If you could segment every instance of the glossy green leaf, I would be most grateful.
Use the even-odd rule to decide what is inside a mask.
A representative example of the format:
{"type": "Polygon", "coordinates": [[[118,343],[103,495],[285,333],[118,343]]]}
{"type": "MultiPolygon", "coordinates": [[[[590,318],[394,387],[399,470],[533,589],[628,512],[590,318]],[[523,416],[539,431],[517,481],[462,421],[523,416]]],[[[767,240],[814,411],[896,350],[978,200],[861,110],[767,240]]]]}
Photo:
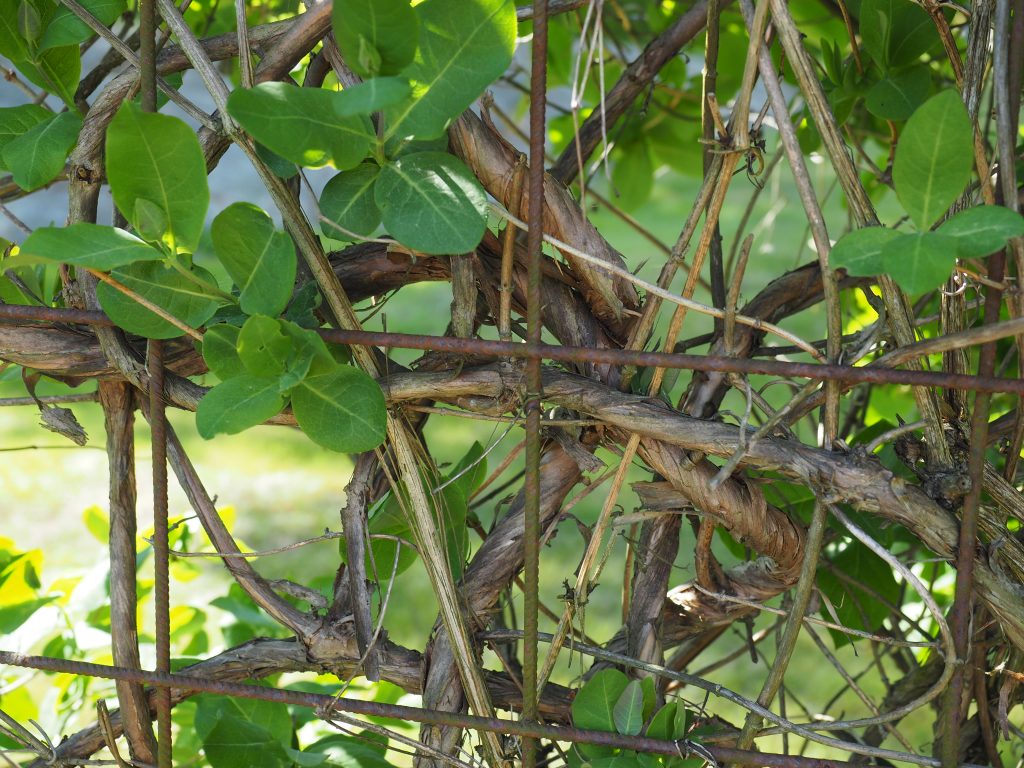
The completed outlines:
{"type": "Polygon", "coordinates": [[[150,200],[140,197],[135,200],[135,215],[134,219],[138,231],[142,238],[148,242],[157,243],[162,239],[163,235],[168,229],[168,222],[166,214],[162,207],[150,200]]]}
{"type": "Polygon", "coordinates": [[[374,187],[380,172],[380,167],[373,163],[364,163],[355,168],[339,173],[330,180],[324,188],[319,201],[321,213],[326,220],[322,225],[325,234],[336,239],[347,239],[371,236],[381,223],[381,212],[374,195],[374,187]]]}
{"type": "Polygon", "coordinates": [[[208,328],[203,337],[202,348],[202,354],[205,362],[210,371],[223,381],[246,373],[247,370],[237,351],[237,344],[240,331],[238,327],[224,323],[219,323],[208,328]]]}
{"type": "Polygon", "coordinates": [[[642,715],[644,721],[648,720],[654,712],[654,709],[657,703],[657,695],[655,677],[647,676],[640,679],[641,686],[643,697],[643,706],[642,715]]]}
{"type": "Polygon", "coordinates": [[[898,143],[894,162],[893,179],[897,196],[906,211],[921,231],[927,230],[949,207],[968,183],[973,165],[973,136],[970,120],[960,96],[955,90],[946,90],[931,98],[916,110],[906,125],[898,143]]]}
{"type": "Polygon", "coordinates": [[[275,230],[273,221],[262,209],[248,203],[235,203],[224,210],[214,219],[211,230],[214,247],[218,258],[240,290],[240,305],[247,314],[279,315],[285,308],[292,294],[297,266],[295,249],[290,237],[284,232],[275,230]]]}
{"type": "Polygon", "coordinates": [[[397,74],[412,61],[417,48],[418,31],[417,18],[408,0],[335,0],[333,11],[333,27],[338,46],[349,65],[361,75],[368,76],[397,74]]]}
{"type": "Polygon", "coordinates": [[[222,715],[227,715],[241,719],[266,731],[281,745],[291,744],[293,729],[292,719],[287,706],[281,703],[249,698],[236,698],[205,694],[200,697],[195,724],[197,731],[202,739],[206,740],[211,730],[211,721],[222,715]]]}
{"type": "MultiPolygon", "coordinates": [[[[40,50],[66,45],[76,45],[86,40],[95,33],[71,11],[63,6],[59,6],[49,22],[39,44],[40,50]]],[[[127,7],[125,0],[79,0],[80,4],[105,26],[110,26],[127,7]]]]}
{"type": "Polygon", "coordinates": [[[33,104],[26,104],[21,106],[0,108],[0,159],[2,159],[2,151],[8,144],[26,132],[34,126],[50,119],[54,116],[53,112],[39,105],[33,104]]]}
{"type": "Polygon", "coordinates": [[[21,0],[0,0],[0,54],[16,64],[28,58],[30,54],[29,46],[18,24],[21,0]]]}
{"type": "Polygon", "coordinates": [[[340,365],[322,338],[315,330],[304,328],[293,322],[286,320],[280,320],[281,331],[291,340],[292,352],[285,366],[291,371],[304,365],[300,360],[306,356],[309,360],[309,364],[305,366],[307,371],[314,375],[330,372],[340,365]]]}
{"type": "Polygon", "coordinates": [[[429,138],[441,135],[449,122],[469,106],[511,63],[515,45],[517,24],[514,3],[510,0],[426,0],[414,8],[419,21],[420,40],[415,59],[401,74],[412,81],[413,91],[412,99],[385,112],[387,136],[429,138]]]}
{"type": "Polygon", "coordinates": [[[571,706],[573,724],[579,728],[615,732],[614,708],[620,697],[626,689],[629,681],[625,674],[615,669],[603,669],[598,672],[580,688],[571,706]]]}
{"type": "Polygon", "coordinates": [[[360,115],[372,115],[373,113],[398,104],[409,97],[411,93],[411,87],[407,79],[396,77],[376,77],[362,83],[346,87],[337,96],[335,103],[336,114],[341,117],[350,117],[360,115]]]}
{"type": "Polygon", "coordinates": [[[16,66],[30,82],[56,95],[73,111],[78,112],[74,100],[74,93],[77,88],[81,71],[81,59],[78,45],[50,48],[29,59],[16,62],[16,66]]]}
{"type": "Polygon", "coordinates": [[[1004,247],[1010,238],[1024,236],[1024,217],[1010,209],[999,206],[984,205],[967,209],[956,214],[942,224],[937,230],[938,234],[956,238],[959,258],[978,258],[990,255],[1004,247]]]}
{"type": "Polygon", "coordinates": [[[908,0],[863,0],[860,7],[860,30],[863,47],[881,68],[905,66],[914,62],[939,40],[934,22],[920,6],[908,0]]]}
{"type": "Polygon", "coordinates": [[[865,105],[872,114],[883,119],[897,121],[906,120],[927,98],[931,83],[930,69],[925,65],[919,65],[884,77],[873,85],[866,94],[865,105]]]}
{"type": "Polygon", "coordinates": [[[106,271],[137,262],[160,260],[164,255],[153,247],[121,229],[84,222],[80,222],[66,227],[45,227],[35,230],[22,244],[18,258],[35,259],[64,263],[106,271]]]}
{"type": "Polygon", "coordinates": [[[334,451],[353,453],[363,452],[379,446],[384,441],[386,418],[384,397],[377,382],[360,370],[349,366],[340,366],[332,371],[320,375],[307,377],[292,393],[292,408],[300,427],[315,443],[334,451]]]}
{"type": "Polygon", "coordinates": [[[485,230],[488,210],[486,196],[481,185],[462,161],[449,154],[438,152],[424,152],[406,156],[384,166],[375,185],[375,196],[386,230],[409,248],[430,254],[456,254],[471,251],[479,244],[485,230]]]}
{"type": "Polygon", "coordinates": [[[948,279],[958,256],[958,244],[956,239],[944,235],[931,232],[902,235],[891,240],[883,246],[882,259],[884,271],[890,275],[903,290],[911,294],[917,294],[936,288],[948,279]]]}
{"type": "Polygon", "coordinates": [[[229,112],[255,139],[280,156],[301,166],[319,167],[331,162],[339,169],[353,168],[367,155],[375,138],[372,124],[366,116],[341,117],[337,115],[335,106],[341,94],[317,88],[299,88],[280,82],[261,83],[253,89],[233,91],[228,101],[229,112]]]}
{"type": "Polygon", "coordinates": [[[244,719],[228,714],[223,714],[214,720],[211,728],[203,740],[203,751],[212,768],[285,768],[292,764],[284,748],[268,731],[244,719]]]}
{"type": "Polygon", "coordinates": [[[283,333],[281,323],[275,318],[258,315],[249,318],[240,331],[237,343],[238,355],[248,371],[255,376],[275,376],[283,373],[293,348],[291,339],[283,333]]]}
{"type": "Polygon", "coordinates": [[[616,701],[613,710],[613,718],[616,729],[620,734],[629,735],[638,735],[643,727],[643,692],[639,680],[631,680],[616,701]]]}
{"type": "Polygon", "coordinates": [[[196,413],[196,423],[199,434],[208,440],[219,434],[235,434],[262,423],[278,414],[285,406],[285,398],[279,393],[277,377],[240,375],[223,382],[209,391],[199,403],[196,413]]]}
{"type": "Polygon", "coordinates": [[[829,255],[829,266],[834,269],[845,268],[850,276],[873,276],[885,271],[882,261],[882,249],[889,241],[900,236],[899,232],[881,227],[868,227],[849,232],[836,242],[829,255]]]}
{"type": "Polygon", "coordinates": [[[4,166],[11,170],[15,181],[23,190],[30,191],[50,183],[63,171],[66,158],[75,144],[82,126],[82,120],[76,113],[64,112],[37,124],[21,135],[7,143],[2,152],[4,166]]]}
{"type": "MultiPolygon", "coordinates": [[[[215,279],[207,270],[194,265],[190,278],[161,263],[141,262],[114,270],[110,275],[125,286],[192,328],[198,328],[211,318],[217,309],[220,299],[197,280],[215,286],[215,279]]],[[[107,283],[101,282],[97,287],[97,296],[102,307],[114,322],[129,332],[149,338],[165,339],[181,336],[184,332],[107,283]]]]}
{"type": "Polygon", "coordinates": [[[317,741],[305,748],[306,753],[322,755],[328,765],[343,768],[390,768],[393,764],[387,761],[385,751],[365,739],[337,734],[333,734],[317,741]]]}
{"type": "Polygon", "coordinates": [[[119,110],[107,130],[106,149],[107,174],[115,204],[124,216],[135,226],[139,227],[137,200],[142,198],[158,206],[166,217],[167,229],[161,240],[173,251],[195,252],[202,233],[209,201],[205,159],[197,138],[192,129],[180,119],[157,113],[144,113],[134,102],[126,102],[119,110]]]}
{"type": "Polygon", "coordinates": [[[652,738],[666,740],[676,740],[684,737],[686,733],[687,715],[684,705],[679,702],[669,701],[653,717],[647,729],[646,735],[652,738]]]}

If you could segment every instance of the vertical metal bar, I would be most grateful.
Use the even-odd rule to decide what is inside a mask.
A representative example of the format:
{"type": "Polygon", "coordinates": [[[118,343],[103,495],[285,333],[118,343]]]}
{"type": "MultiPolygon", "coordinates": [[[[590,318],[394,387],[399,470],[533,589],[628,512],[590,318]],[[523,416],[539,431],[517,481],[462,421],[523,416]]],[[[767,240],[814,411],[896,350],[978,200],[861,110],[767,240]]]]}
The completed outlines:
{"type": "MultiPolygon", "coordinates": [[[[164,390],[163,343],[158,340],[150,340],[148,347],[147,360],[149,379],[149,399],[152,452],[154,535],[153,541],[155,578],[154,585],[155,620],[156,671],[170,672],[169,613],[168,503],[166,421],[164,390]]],[[[156,88],[156,11],[155,0],[139,0],[139,25],[140,95],[143,112],[157,111],[156,88]]],[[[170,690],[158,689],[155,694],[157,718],[157,768],[171,768],[172,762],[170,690]]]]}
{"type": "MultiPolygon", "coordinates": [[[[524,694],[523,719],[529,722],[537,720],[537,698],[539,551],[540,470],[541,356],[536,352],[527,360],[527,373],[524,536],[524,626],[525,630],[523,684],[524,694]]],[[[541,344],[541,255],[543,231],[545,152],[546,65],[548,41],[548,0],[534,0],[530,106],[530,133],[528,235],[527,342],[529,346],[541,344]]],[[[536,764],[536,740],[527,737],[523,743],[523,768],[533,768],[536,764]]]]}
{"type": "MultiPolygon", "coordinates": [[[[170,672],[169,618],[168,496],[167,441],[165,403],[163,395],[164,387],[163,342],[158,340],[150,340],[148,350],[149,401],[152,450],[154,532],[153,537],[155,584],[154,588],[155,614],[156,671],[170,672]]],[[[158,768],[171,768],[171,708],[169,689],[159,689],[156,693],[158,758],[158,768]]]]}

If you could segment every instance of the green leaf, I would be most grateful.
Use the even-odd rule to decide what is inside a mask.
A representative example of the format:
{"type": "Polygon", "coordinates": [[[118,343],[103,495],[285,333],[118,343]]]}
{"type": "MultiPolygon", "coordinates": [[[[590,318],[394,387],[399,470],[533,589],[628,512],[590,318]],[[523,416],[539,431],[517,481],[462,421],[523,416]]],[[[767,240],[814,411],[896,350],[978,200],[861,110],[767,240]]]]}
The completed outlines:
{"type": "Polygon", "coordinates": [[[138,262],[159,260],[164,257],[158,250],[125,231],[111,227],[84,222],[80,222],[66,227],[46,227],[37,229],[22,243],[18,259],[37,259],[54,262],[59,262],[106,271],[138,262]]]}
{"type": "Polygon", "coordinates": [[[51,48],[31,59],[16,62],[18,69],[34,84],[57,95],[72,111],[79,111],[74,101],[74,95],[77,88],[81,69],[79,45],[51,48]]]}
{"type": "Polygon", "coordinates": [[[604,669],[597,672],[578,692],[571,706],[573,724],[579,728],[615,732],[616,728],[614,709],[616,704],[630,682],[625,674],[615,669],[604,669]]]}
{"type": "Polygon", "coordinates": [[[28,44],[18,26],[19,14],[21,0],[0,0],[0,54],[17,64],[28,58],[30,54],[28,44]]]}
{"type": "Polygon", "coordinates": [[[276,376],[284,372],[289,357],[292,352],[292,340],[282,332],[281,324],[278,320],[265,316],[258,315],[249,318],[239,333],[237,344],[238,355],[248,371],[255,376],[276,376]]]}
{"type": "Polygon", "coordinates": [[[41,608],[57,599],[57,596],[47,596],[0,607],[0,633],[6,635],[12,633],[29,619],[41,608]]]}
{"type": "Polygon", "coordinates": [[[322,299],[315,281],[311,280],[302,285],[295,293],[290,302],[284,316],[287,319],[304,328],[317,328],[322,324],[315,314],[315,310],[321,305],[322,299]]]}
{"type": "Polygon", "coordinates": [[[168,223],[166,215],[159,205],[150,200],[140,197],[135,200],[135,219],[138,232],[147,242],[158,243],[168,229],[168,223]]]}
{"type": "Polygon", "coordinates": [[[360,370],[349,366],[340,366],[330,372],[306,378],[292,393],[292,409],[301,428],[317,444],[334,451],[353,453],[364,452],[380,445],[384,441],[386,418],[384,397],[377,382],[360,370]]]}
{"type": "Polygon", "coordinates": [[[687,719],[687,713],[684,705],[678,702],[668,702],[655,714],[647,729],[646,735],[651,738],[666,740],[676,740],[684,737],[686,733],[687,719]]]}
{"type": "Polygon", "coordinates": [[[137,228],[141,230],[136,202],[140,197],[160,207],[166,217],[167,230],[161,239],[174,252],[193,253],[199,245],[209,201],[205,159],[197,138],[190,127],[180,119],[157,113],[145,113],[133,102],[126,102],[119,110],[107,130],[106,149],[107,174],[115,204],[124,216],[137,228]]]}
{"type": "Polygon", "coordinates": [[[934,22],[922,8],[909,0],[863,0],[860,7],[860,30],[863,47],[883,71],[890,67],[901,67],[912,63],[939,41],[934,22]]]}
{"type": "Polygon", "coordinates": [[[105,545],[109,542],[110,522],[109,517],[105,510],[95,505],[87,507],[84,511],[82,518],[87,530],[101,543],[105,545]]]}
{"type": "Polygon", "coordinates": [[[392,764],[387,761],[384,750],[362,739],[338,734],[334,734],[325,737],[306,747],[304,751],[313,754],[319,754],[324,756],[328,765],[344,768],[390,768],[392,764]]]}
{"type": "Polygon", "coordinates": [[[201,739],[205,741],[211,731],[211,721],[221,716],[226,715],[241,719],[267,732],[280,744],[287,745],[291,744],[293,729],[292,719],[286,704],[255,699],[232,698],[225,696],[204,695],[200,696],[196,716],[195,725],[201,739]]]}
{"type": "Polygon", "coordinates": [[[655,170],[649,145],[643,141],[637,141],[629,144],[616,153],[616,160],[612,168],[611,183],[616,198],[621,207],[627,211],[634,211],[649,200],[653,187],[655,170]]]}
{"type": "MultiPolygon", "coordinates": [[[[900,590],[890,567],[858,541],[851,541],[842,552],[832,558],[832,569],[819,568],[817,576],[818,586],[827,597],[842,625],[867,632],[878,631],[890,610],[878,596],[894,604],[900,604],[900,590]],[[872,591],[867,591],[835,576],[833,571],[845,574],[872,591]]],[[[829,629],[837,648],[847,644],[854,640],[850,635],[829,629]]],[[[833,621],[827,605],[822,604],[822,618],[833,621]]]]}
{"type": "Polygon", "coordinates": [[[372,124],[366,116],[342,117],[337,115],[335,106],[341,94],[317,88],[299,88],[281,82],[261,83],[253,89],[233,91],[228,101],[229,112],[257,141],[289,161],[308,167],[319,167],[331,162],[339,169],[353,168],[366,156],[375,140],[372,124]]]}
{"type": "Polygon", "coordinates": [[[0,158],[2,158],[2,151],[8,144],[36,125],[53,118],[53,112],[39,105],[33,104],[20,105],[22,106],[0,108],[0,158]]]}
{"type": "MultiPolygon", "coordinates": [[[[39,45],[39,50],[65,45],[76,45],[86,40],[94,34],[90,28],[66,7],[60,6],[56,10],[43,35],[39,45]]],[[[105,26],[110,26],[126,8],[126,0],[80,0],[80,4],[89,11],[105,26]]]]}
{"type": "Polygon", "coordinates": [[[285,405],[285,399],[278,391],[277,377],[260,377],[248,375],[240,375],[223,382],[209,391],[199,403],[196,413],[197,430],[202,437],[210,439],[219,434],[235,434],[262,423],[279,413],[285,405]]]}
{"type": "Polygon", "coordinates": [[[348,64],[359,74],[366,76],[397,74],[412,61],[417,48],[417,17],[407,0],[336,0],[333,9],[333,27],[338,46],[348,64]]]}
{"type": "Polygon", "coordinates": [[[212,222],[211,233],[216,254],[239,289],[241,309],[248,314],[278,315],[285,309],[293,291],[297,265],[295,249],[290,237],[284,232],[275,230],[273,220],[258,207],[248,203],[235,203],[224,210],[212,222]]]}
{"type": "Polygon", "coordinates": [[[305,369],[315,375],[332,371],[340,365],[322,338],[315,330],[304,328],[293,322],[286,320],[280,320],[280,329],[291,341],[293,352],[286,365],[287,369],[293,371],[305,364],[300,361],[305,357],[310,361],[305,369]]]}
{"type": "Polygon", "coordinates": [[[373,163],[364,163],[353,169],[342,172],[333,177],[324,188],[320,198],[320,210],[327,222],[322,223],[326,235],[338,239],[349,239],[353,236],[369,238],[381,223],[381,213],[374,196],[374,187],[380,172],[380,167],[373,163]],[[331,226],[332,222],[338,229],[331,226]]]}
{"type": "Polygon", "coordinates": [[[384,166],[375,186],[375,199],[381,210],[385,229],[407,247],[429,254],[464,253],[475,249],[485,232],[488,209],[484,190],[468,168],[458,158],[442,152],[424,152],[406,156],[384,166]]]}
{"type": "Polygon", "coordinates": [[[207,329],[203,336],[202,349],[202,355],[210,371],[223,381],[246,373],[246,368],[237,351],[237,344],[240,331],[238,327],[224,323],[220,323],[207,329]]]}
{"type": "Polygon", "coordinates": [[[930,69],[926,65],[919,65],[884,77],[870,88],[866,95],[865,105],[870,112],[880,118],[888,120],[906,120],[927,98],[931,83],[930,69]]]}
{"type": "MultiPolygon", "coordinates": [[[[381,579],[388,579],[394,568],[396,575],[405,571],[414,563],[418,555],[415,549],[387,539],[372,539],[367,553],[365,565],[366,573],[371,574],[375,571],[381,579]],[[395,563],[396,551],[398,559],[397,567],[395,563]]],[[[412,537],[406,516],[392,491],[385,500],[369,517],[368,525],[370,533],[397,537],[412,542],[412,537]]],[[[343,542],[340,547],[341,558],[347,562],[347,549],[343,542]]]]}
{"type": "Polygon", "coordinates": [[[973,207],[956,214],[942,224],[937,230],[938,234],[955,238],[957,242],[958,254],[960,258],[978,258],[987,256],[1003,248],[1010,238],[1024,236],[1024,217],[1008,208],[984,205],[973,207]]]}
{"type": "Polygon", "coordinates": [[[414,8],[419,20],[420,44],[414,60],[401,74],[412,81],[413,95],[411,100],[386,111],[387,136],[429,138],[441,135],[449,121],[466,109],[511,63],[515,45],[517,26],[514,3],[510,0],[426,0],[414,8]]]}
{"type": "Polygon", "coordinates": [[[339,93],[335,103],[335,110],[337,115],[344,118],[359,115],[372,115],[373,113],[398,104],[409,97],[412,88],[406,79],[397,77],[376,77],[362,83],[346,87],[339,93]]]}
{"type": "Polygon", "coordinates": [[[21,135],[7,143],[2,154],[4,166],[10,169],[17,185],[28,192],[51,182],[63,170],[66,158],[76,142],[82,126],[82,120],[76,113],[64,112],[37,124],[21,135]]]}
{"type": "Polygon", "coordinates": [[[640,733],[643,725],[643,693],[640,682],[636,680],[631,680],[616,701],[613,710],[613,718],[616,729],[620,734],[633,736],[640,733]]]}
{"type": "Polygon", "coordinates": [[[478,441],[474,441],[472,446],[447,475],[446,480],[451,488],[457,489],[467,499],[480,485],[487,478],[487,462],[484,453],[484,448],[478,441]]]}
{"type": "Polygon", "coordinates": [[[41,32],[42,24],[42,19],[39,12],[30,0],[24,0],[20,4],[18,10],[18,27],[22,35],[30,45],[34,44],[38,39],[41,32]]]}
{"type": "Polygon", "coordinates": [[[889,274],[903,290],[911,294],[918,294],[938,287],[949,277],[958,255],[958,241],[951,237],[931,232],[901,235],[891,240],[882,247],[882,263],[885,272],[889,274]]]}
{"type": "Polygon", "coordinates": [[[944,214],[969,181],[973,162],[973,137],[971,123],[961,98],[955,90],[950,89],[937,94],[915,111],[905,127],[896,149],[893,173],[893,179],[897,196],[906,211],[920,230],[927,230],[937,218],[944,214]]]}
{"type": "MultiPolygon", "coordinates": [[[[140,262],[114,270],[110,275],[125,286],[166,311],[172,316],[193,328],[198,328],[213,316],[219,304],[219,297],[211,293],[209,289],[177,271],[157,262],[140,262]]],[[[97,286],[97,296],[103,308],[114,322],[127,331],[148,338],[166,339],[181,336],[184,332],[104,281],[97,286]]],[[[191,272],[193,277],[212,286],[216,284],[213,276],[205,269],[194,265],[191,272]]]]}
{"type": "Polygon", "coordinates": [[[213,720],[212,726],[203,741],[203,750],[207,760],[213,768],[284,768],[292,763],[283,746],[266,730],[241,718],[228,714],[222,714],[213,720]]]}
{"type": "Polygon", "coordinates": [[[873,276],[885,271],[881,256],[884,245],[901,234],[896,231],[880,227],[869,227],[849,232],[837,241],[829,254],[829,266],[834,269],[845,268],[851,276],[873,276]]]}
{"type": "Polygon", "coordinates": [[[643,708],[642,712],[643,720],[646,721],[653,714],[657,701],[656,683],[654,677],[648,676],[640,679],[643,697],[643,708]]]}

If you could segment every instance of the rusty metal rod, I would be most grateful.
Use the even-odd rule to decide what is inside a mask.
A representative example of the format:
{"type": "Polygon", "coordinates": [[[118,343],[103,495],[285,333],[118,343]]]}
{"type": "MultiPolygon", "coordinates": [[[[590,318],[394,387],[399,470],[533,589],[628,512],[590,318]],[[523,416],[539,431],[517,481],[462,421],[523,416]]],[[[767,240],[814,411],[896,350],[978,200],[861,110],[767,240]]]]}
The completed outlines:
{"type": "MultiPolygon", "coordinates": [[[[0,664],[37,669],[44,671],[132,681],[164,688],[174,688],[309,707],[329,715],[332,710],[406,721],[446,725],[454,727],[547,739],[555,741],[592,744],[657,754],[685,756],[691,744],[684,740],[671,741],[538,723],[483,717],[460,713],[431,710],[293,690],[222,681],[179,674],[145,671],[48,657],[24,655],[0,650],[0,664]]],[[[698,744],[700,750],[709,752],[717,761],[771,768],[828,768],[850,764],[844,761],[809,758],[698,744]]]]}
{"type": "MultiPolygon", "coordinates": [[[[524,406],[526,426],[524,485],[524,531],[523,554],[524,604],[523,685],[524,694],[522,721],[537,722],[538,706],[537,684],[538,670],[538,651],[540,512],[540,485],[542,389],[541,357],[531,355],[526,362],[526,396],[524,406]]],[[[545,164],[548,28],[548,0],[533,0],[533,28],[531,60],[529,185],[527,248],[528,266],[527,295],[527,344],[532,348],[541,343],[543,326],[541,294],[545,164]]],[[[537,741],[526,737],[522,745],[522,768],[535,768],[537,761],[537,741]]]]}
{"type": "MultiPolygon", "coordinates": [[[[715,372],[772,375],[859,383],[928,386],[984,392],[1004,392],[1024,395],[1024,379],[1017,379],[894,369],[871,366],[858,367],[682,354],[541,344],[533,345],[518,343],[409,334],[331,329],[320,329],[319,333],[327,342],[437,351],[492,357],[538,358],[567,362],[587,361],[615,365],[629,365],[715,372]]],[[[0,304],[0,320],[39,321],[115,327],[114,323],[102,312],[0,304]]]]}

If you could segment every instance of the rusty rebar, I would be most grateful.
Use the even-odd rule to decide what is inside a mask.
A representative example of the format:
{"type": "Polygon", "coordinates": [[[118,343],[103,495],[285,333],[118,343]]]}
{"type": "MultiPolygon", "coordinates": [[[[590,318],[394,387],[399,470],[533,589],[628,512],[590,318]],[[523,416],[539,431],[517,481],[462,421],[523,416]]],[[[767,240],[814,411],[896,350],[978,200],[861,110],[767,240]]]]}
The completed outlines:
{"type": "MultiPolygon", "coordinates": [[[[520,343],[423,335],[319,328],[320,335],[329,343],[438,351],[498,358],[505,357],[528,359],[532,356],[560,362],[590,362],[621,366],[656,367],[687,370],[805,378],[827,381],[835,380],[856,383],[926,386],[994,393],[1011,393],[1024,396],[1024,379],[907,370],[870,366],[849,366],[748,359],[658,352],[543,344],[529,345],[520,343]]],[[[0,304],[0,320],[38,321],[115,327],[114,323],[102,312],[0,304]]]]}
{"type": "MultiPolygon", "coordinates": [[[[156,669],[160,672],[170,672],[170,621],[168,515],[167,429],[164,393],[163,341],[151,340],[148,347],[149,401],[149,419],[151,431],[154,530],[152,543],[154,556],[154,601],[156,669]]],[[[158,768],[171,768],[171,705],[169,689],[163,688],[156,693],[158,768]]]]}
{"type": "MultiPolygon", "coordinates": [[[[540,503],[541,494],[540,479],[542,392],[542,373],[541,358],[535,355],[527,358],[525,415],[526,419],[524,497],[523,577],[524,583],[523,722],[537,722],[538,706],[537,678],[538,650],[540,503]]],[[[528,269],[526,306],[527,322],[527,344],[532,347],[541,343],[543,325],[542,312],[542,260],[546,129],[545,115],[547,80],[548,20],[548,0],[534,0],[531,67],[528,228],[527,239],[528,269]]],[[[537,742],[532,738],[524,738],[522,748],[523,768],[536,768],[537,742]]]]}
{"type": "MultiPolygon", "coordinates": [[[[458,712],[449,712],[271,687],[229,682],[172,673],[152,672],[42,656],[30,656],[0,650],[0,664],[37,669],[43,671],[139,682],[162,688],[173,688],[308,707],[327,715],[335,711],[414,722],[438,724],[452,727],[546,739],[563,742],[585,743],[649,753],[677,756],[686,756],[693,742],[664,740],[568,727],[476,716],[458,712]]],[[[700,749],[709,753],[718,761],[771,768],[829,768],[850,764],[845,761],[820,759],[736,749],[712,745],[700,745],[700,749]]]]}

